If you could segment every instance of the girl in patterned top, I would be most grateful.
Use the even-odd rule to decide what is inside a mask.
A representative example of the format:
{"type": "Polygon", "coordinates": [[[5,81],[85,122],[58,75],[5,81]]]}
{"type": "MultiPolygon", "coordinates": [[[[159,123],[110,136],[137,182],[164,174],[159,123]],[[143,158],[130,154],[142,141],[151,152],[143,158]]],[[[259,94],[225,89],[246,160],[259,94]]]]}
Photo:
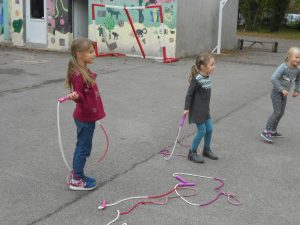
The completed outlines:
{"type": "Polygon", "coordinates": [[[212,74],[215,69],[215,60],[211,54],[206,53],[200,55],[196,57],[195,65],[192,66],[190,74],[188,79],[190,83],[186,96],[185,100],[185,104],[184,111],[183,115],[189,115],[189,123],[195,123],[198,131],[193,140],[191,148],[188,154],[188,159],[194,162],[200,163],[204,163],[203,155],[213,160],[217,160],[218,158],[212,151],[210,147],[211,146],[212,132],[212,122],[210,114],[210,107],[211,87],[212,83],[210,75],[212,74]],[[197,154],[197,149],[203,137],[204,139],[204,144],[203,153],[197,154]]]}

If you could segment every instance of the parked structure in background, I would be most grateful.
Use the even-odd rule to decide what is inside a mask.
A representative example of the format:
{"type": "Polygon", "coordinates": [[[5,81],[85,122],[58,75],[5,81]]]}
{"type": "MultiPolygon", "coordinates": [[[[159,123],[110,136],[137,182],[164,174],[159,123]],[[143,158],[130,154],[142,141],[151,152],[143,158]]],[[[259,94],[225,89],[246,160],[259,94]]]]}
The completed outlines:
{"type": "Polygon", "coordinates": [[[286,24],[288,25],[296,23],[299,23],[300,25],[300,14],[294,14],[288,13],[290,14],[286,14],[286,24]]]}
{"type": "MultiPolygon", "coordinates": [[[[164,32],[166,49],[168,57],[182,57],[195,55],[202,51],[212,51],[218,43],[218,29],[220,0],[150,0],[24,0],[0,0],[0,43],[9,43],[15,46],[35,47],[65,51],[69,49],[71,41],[77,37],[83,37],[96,38],[113,51],[129,54],[139,50],[124,10],[119,10],[115,8],[100,8],[96,10],[95,30],[92,18],[92,3],[119,6],[141,6],[162,5],[164,23],[159,22],[160,13],[156,8],[144,10],[131,10],[130,14],[139,39],[144,48],[153,51],[153,55],[161,55],[161,47],[157,47],[162,41],[162,32],[164,32]]],[[[223,32],[221,45],[223,49],[232,49],[236,47],[236,37],[238,6],[238,0],[228,0],[223,12],[223,19],[222,26],[223,32]]]]}

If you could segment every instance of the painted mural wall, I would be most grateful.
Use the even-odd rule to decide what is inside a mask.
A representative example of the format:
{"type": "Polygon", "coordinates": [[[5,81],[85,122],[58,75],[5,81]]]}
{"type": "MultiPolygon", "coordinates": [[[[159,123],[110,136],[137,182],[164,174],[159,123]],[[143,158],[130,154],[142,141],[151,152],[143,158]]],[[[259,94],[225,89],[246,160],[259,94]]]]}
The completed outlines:
{"type": "MultiPolygon", "coordinates": [[[[125,53],[129,55],[142,55],[137,41],[126,14],[123,9],[113,8],[95,7],[95,22],[92,21],[92,16],[91,7],[92,3],[100,3],[108,5],[123,6],[137,6],[162,5],[165,30],[164,34],[165,38],[165,44],[168,57],[174,57],[176,44],[177,0],[89,0],[89,36],[92,40],[96,40],[101,53],[109,53],[113,52],[118,53],[125,53]]],[[[162,57],[162,50],[161,48],[163,41],[160,13],[158,8],[151,9],[136,9],[128,10],[137,34],[145,53],[146,57],[162,57]]]]}
{"type": "MultiPolygon", "coordinates": [[[[70,30],[69,21],[69,9],[68,0],[46,0],[46,6],[47,10],[46,13],[48,38],[47,45],[48,48],[60,50],[69,49],[71,39],[72,35],[69,30],[70,30]]],[[[22,6],[25,1],[19,0],[8,0],[8,6],[10,26],[10,33],[11,41],[13,45],[20,46],[24,46],[25,40],[26,39],[24,31],[26,25],[24,20],[25,16],[25,11],[22,10],[27,6],[22,6]]],[[[0,18],[0,42],[3,41],[3,0],[0,0],[0,18]]]]}
{"type": "Polygon", "coordinates": [[[71,7],[68,0],[48,0],[46,1],[47,11],[47,21],[48,43],[48,48],[54,49],[63,50],[69,49],[70,43],[72,40],[72,34],[70,31],[70,22],[71,24],[69,12],[70,13],[72,13],[71,7]]]}
{"type": "MultiPolygon", "coordinates": [[[[70,43],[72,40],[71,26],[70,25],[72,16],[70,10],[72,6],[68,4],[72,2],[68,0],[46,0],[46,9],[47,31],[47,47],[53,49],[61,50],[65,50],[69,49],[70,43]]],[[[26,29],[26,21],[24,20],[26,12],[25,5],[24,6],[25,1],[19,0],[8,0],[9,27],[9,31],[12,44],[18,46],[24,46],[26,38],[25,34],[24,29],[26,29]]],[[[4,29],[3,20],[3,1],[5,0],[0,0],[0,42],[4,41],[3,33],[4,29]]]]}
{"type": "MultiPolygon", "coordinates": [[[[142,56],[141,51],[127,16],[123,8],[124,4],[128,7],[135,6],[150,6],[161,5],[164,19],[164,35],[161,23],[160,13],[158,8],[145,9],[146,8],[132,9],[128,10],[133,23],[134,29],[144,50],[146,57],[162,57],[162,45],[166,45],[167,57],[181,57],[193,55],[204,50],[206,51],[211,50],[216,46],[217,34],[217,20],[219,0],[188,0],[190,4],[186,4],[187,0],[83,0],[88,6],[88,37],[93,40],[97,41],[100,53],[125,53],[128,55],[133,55],[142,56]],[[95,7],[95,20],[92,20],[92,3],[118,6],[121,8],[113,8],[95,7]],[[192,25],[197,21],[197,27],[192,25]],[[180,21],[176,18],[180,16],[180,21]]],[[[73,38],[72,23],[72,6],[73,0],[45,0],[46,8],[47,32],[47,45],[42,47],[59,50],[69,50],[70,44],[73,38]]],[[[25,4],[28,0],[0,0],[0,42],[4,41],[4,36],[8,39],[10,38],[13,45],[20,46],[26,45],[26,22],[24,19],[26,15],[25,4]],[[4,29],[5,23],[4,14],[8,14],[8,29],[4,29]],[[9,6],[4,8],[5,5],[9,6]]],[[[223,32],[222,46],[230,49],[235,47],[236,16],[238,4],[238,0],[231,0],[226,6],[224,13],[224,17],[226,21],[224,24],[224,30],[231,32],[223,32]]]]}

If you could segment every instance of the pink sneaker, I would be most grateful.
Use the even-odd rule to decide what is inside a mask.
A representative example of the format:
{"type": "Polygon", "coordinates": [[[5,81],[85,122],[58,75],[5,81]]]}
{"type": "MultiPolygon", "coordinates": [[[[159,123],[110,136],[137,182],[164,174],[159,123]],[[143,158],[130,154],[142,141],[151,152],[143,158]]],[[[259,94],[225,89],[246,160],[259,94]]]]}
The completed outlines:
{"type": "Polygon", "coordinates": [[[71,178],[69,184],[69,188],[70,190],[79,191],[86,191],[91,190],[95,188],[96,188],[96,183],[92,182],[88,182],[83,179],[79,179],[71,178]]]}

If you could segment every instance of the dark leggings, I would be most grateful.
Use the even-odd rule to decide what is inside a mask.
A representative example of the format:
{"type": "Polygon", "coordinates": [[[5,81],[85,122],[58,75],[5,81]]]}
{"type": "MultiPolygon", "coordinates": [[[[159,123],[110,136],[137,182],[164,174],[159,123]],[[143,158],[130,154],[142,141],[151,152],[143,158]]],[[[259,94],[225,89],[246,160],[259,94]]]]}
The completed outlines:
{"type": "Polygon", "coordinates": [[[276,131],[277,129],[278,124],[280,120],[284,114],[285,109],[287,100],[287,97],[283,96],[283,94],[273,89],[271,93],[271,97],[273,108],[273,112],[271,116],[269,118],[266,125],[266,130],[269,131],[276,131]]]}

